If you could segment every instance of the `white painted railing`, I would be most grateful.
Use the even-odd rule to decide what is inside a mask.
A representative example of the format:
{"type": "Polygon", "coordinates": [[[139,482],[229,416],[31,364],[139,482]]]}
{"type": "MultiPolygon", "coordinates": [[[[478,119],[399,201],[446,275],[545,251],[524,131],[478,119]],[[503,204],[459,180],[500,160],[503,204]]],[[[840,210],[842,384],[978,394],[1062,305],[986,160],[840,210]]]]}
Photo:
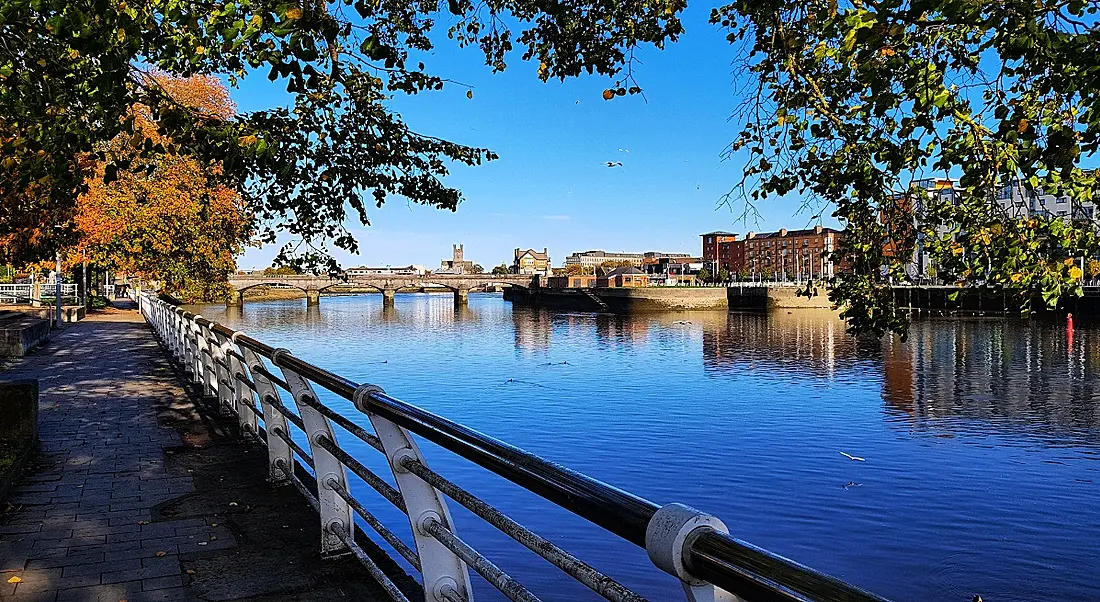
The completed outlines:
{"type": "MultiPolygon", "coordinates": [[[[56,285],[51,283],[41,283],[37,285],[28,283],[22,284],[0,284],[0,303],[22,304],[36,302],[41,302],[43,297],[51,300],[56,294],[56,285]]],[[[62,283],[62,300],[76,299],[79,293],[77,284],[68,284],[62,283]]]]}
{"type": "Polygon", "coordinates": [[[319,514],[322,555],[354,554],[395,602],[409,599],[358,545],[356,515],[421,574],[425,602],[465,602],[473,599],[469,568],[513,601],[535,602],[540,599],[457,534],[447,504],[457,503],[607,600],[618,602],[644,602],[644,597],[524,526],[429,467],[413,435],[444,448],[646,550],[655,566],[679,579],[690,602],[825,600],[867,602],[885,599],[731,537],[723,523],[716,517],[675,502],[662,506],[579,473],[397,399],[375,385],[355,383],[237,331],[188,312],[147,293],[139,296],[140,309],[165,347],[204,396],[216,402],[226,415],[235,415],[242,433],[267,443],[270,481],[294,485],[319,514]],[[409,545],[352,494],[351,477],[364,482],[406,515],[414,546],[409,545]],[[374,473],[339,444],[350,434],[385,456],[396,487],[374,473]],[[349,401],[369,420],[373,433],[320,401],[317,387],[349,401]]]}

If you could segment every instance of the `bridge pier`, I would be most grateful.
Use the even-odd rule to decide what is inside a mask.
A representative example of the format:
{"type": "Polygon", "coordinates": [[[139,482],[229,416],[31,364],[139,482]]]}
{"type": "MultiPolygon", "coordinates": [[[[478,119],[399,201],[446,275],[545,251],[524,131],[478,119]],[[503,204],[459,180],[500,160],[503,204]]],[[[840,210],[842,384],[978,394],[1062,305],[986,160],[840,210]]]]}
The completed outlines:
{"type": "Polygon", "coordinates": [[[243,292],[235,290],[231,290],[226,299],[226,307],[238,307],[243,306],[243,292]]]}
{"type": "Polygon", "coordinates": [[[307,307],[314,306],[318,306],[319,304],[320,290],[306,290],[307,307]]]}
{"type": "Polygon", "coordinates": [[[383,299],[383,303],[384,307],[394,307],[396,289],[387,287],[382,290],[383,299]]]}
{"type": "Polygon", "coordinates": [[[460,286],[454,290],[454,304],[456,308],[465,307],[468,303],[469,286],[460,286]]]}

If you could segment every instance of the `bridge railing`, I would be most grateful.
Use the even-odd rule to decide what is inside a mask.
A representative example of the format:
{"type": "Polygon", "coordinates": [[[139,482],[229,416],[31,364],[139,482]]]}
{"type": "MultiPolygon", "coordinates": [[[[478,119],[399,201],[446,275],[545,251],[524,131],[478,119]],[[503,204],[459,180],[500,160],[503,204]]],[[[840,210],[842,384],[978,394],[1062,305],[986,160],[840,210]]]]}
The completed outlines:
{"type": "Polygon", "coordinates": [[[206,396],[213,398],[227,415],[236,415],[242,432],[266,442],[271,481],[293,484],[320,515],[321,554],[354,554],[395,602],[408,599],[358,543],[356,515],[421,574],[425,601],[472,601],[469,567],[512,601],[532,602],[540,599],[457,533],[447,505],[457,503],[608,601],[642,602],[645,598],[543,537],[535,533],[430,467],[413,435],[449,451],[646,550],[655,566],[679,579],[690,602],[801,600],[880,601],[885,599],[732,537],[720,519],[676,502],[662,506],[569,469],[393,397],[375,385],[357,383],[306,362],[285,349],[274,348],[243,333],[188,312],[146,293],[139,298],[141,310],[162,342],[206,396]],[[414,546],[410,546],[352,493],[351,477],[364,483],[407,516],[414,546]],[[397,488],[372,471],[339,443],[350,435],[384,455],[397,488]],[[350,402],[370,421],[371,431],[319,400],[318,387],[350,402]]]}

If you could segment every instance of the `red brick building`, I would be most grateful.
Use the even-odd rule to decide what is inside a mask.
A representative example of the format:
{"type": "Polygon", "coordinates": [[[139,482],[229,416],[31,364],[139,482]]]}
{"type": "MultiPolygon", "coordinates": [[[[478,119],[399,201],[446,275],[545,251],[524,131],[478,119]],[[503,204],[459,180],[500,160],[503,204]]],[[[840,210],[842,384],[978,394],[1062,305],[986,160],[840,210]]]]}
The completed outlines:
{"type": "Polygon", "coordinates": [[[744,252],[743,261],[750,274],[757,277],[776,277],[783,278],[784,274],[801,279],[812,278],[828,278],[833,276],[837,268],[828,255],[839,247],[839,242],[843,232],[834,229],[817,226],[813,229],[793,230],[781,229],[777,232],[759,233],[749,232],[744,241],[744,252]]]}
{"type": "Polygon", "coordinates": [[[715,273],[724,268],[732,274],[738,271],[744,263],[745,255],[745,246],[744,241],[738,240],[739,235],[735,233],[717,231],[703,234],[702,233],[703,259],[715,273]]]}

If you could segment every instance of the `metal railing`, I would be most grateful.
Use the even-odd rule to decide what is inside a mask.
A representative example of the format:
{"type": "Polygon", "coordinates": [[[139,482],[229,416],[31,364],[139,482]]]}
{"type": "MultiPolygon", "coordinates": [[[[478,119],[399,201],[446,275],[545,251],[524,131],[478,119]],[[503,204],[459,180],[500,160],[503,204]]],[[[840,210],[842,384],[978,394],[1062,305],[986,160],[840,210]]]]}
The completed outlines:
{"type": "MultiPolygon", "coordinates": [[[[31,283],[17,284],[0,284],[0,303],[6,303],[17,304],[37,302],[52,305],[52,300],[56,295],[56,284],[43,282],[36,285],[31,283]],[[44,297],[48,301],[43,301],[44,297]]],[[[77,284],[63,284],[61,293],[63,302],[67,299],[77,300],[79,293],[77,284]]]]}
{"type": "Polygon", "coordinates": [[[311,364],[291,354],[145,293],[139,296],[140,309],[165,347],[189,374],[189,378],[228,415],[236,415],[242,432],[266,441],[271,481],[295,486],[319,514],[322,555],[354,554],[395,602],[408,599],[355,541],[356,515],[421,574],[425,601],[459,602],[473,600],[469,567],[510,600],[528,602],[540,599],[457,534],[447,505],[452,502],[460,505],[602,597],[615,602],[643,602],[645,598],[540,535],[533,532],[427,465],[413,434],[447,450],[646,550],[655,566],[681,580],[688,601],[883,601],[881,597],[732,537],[720,519],[676,502],[662,506],[564,467],[388,395],[379,386],[356,383],[311,364]],[[415,547],[411,547],[354,495],[348,478],[353,475],[406,515],[415,547]],[[336,427],[384,454],[397,487],[390,485],[340,445],[336,427]],[[373,433],[320,401],[316,387],[349,401],[369,419],[373,433]],[[308,466],[317,484],[311,487],[296,475],[296,464],[308,466]]]}

